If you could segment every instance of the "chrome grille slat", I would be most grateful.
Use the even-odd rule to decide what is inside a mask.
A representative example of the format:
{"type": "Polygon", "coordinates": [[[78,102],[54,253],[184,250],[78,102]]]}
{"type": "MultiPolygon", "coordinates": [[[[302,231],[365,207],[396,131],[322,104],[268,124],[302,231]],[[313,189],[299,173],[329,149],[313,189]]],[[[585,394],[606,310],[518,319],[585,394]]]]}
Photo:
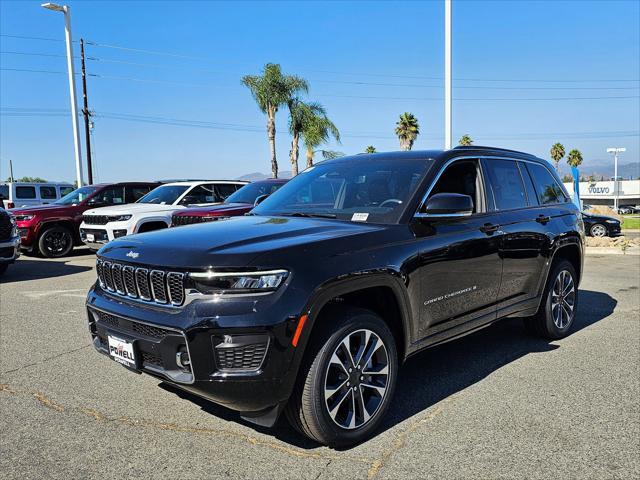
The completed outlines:
{"type": "Polygon", "coordinates": [[[182,273],[134,266],[117,262],[113,262],[97,259],[96,264],[96,270],[100,286],[107,291],[141,301],[177,307],[183,305],[186,297],[185,286],[186,274],[182,273]]]}
{"type": "Polygon", "coordinates": [[[165,281],[165,272],[160,270],[152,270],[150,274],[150,280],[153,298],[155,302],[160,303],[167,303],[167,295],[165,281]]]}

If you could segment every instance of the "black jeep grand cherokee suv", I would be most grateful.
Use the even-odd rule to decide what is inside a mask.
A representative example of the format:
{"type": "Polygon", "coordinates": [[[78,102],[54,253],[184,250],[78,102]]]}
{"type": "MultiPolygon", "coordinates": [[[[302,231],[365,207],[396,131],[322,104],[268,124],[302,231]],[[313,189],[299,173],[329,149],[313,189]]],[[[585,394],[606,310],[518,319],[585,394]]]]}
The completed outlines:
{"type": "Polygon", "coordinates": [[[549,163],[527,154],[488,147],[459,147],[452,150],[361,155],[322,162],[295,177],[246,216],[223,221],[124,237],[108,244],[98,252],[98,280],[87,296],[89,327],[96,349],[133,370],[144,372],[241,413],[243,417],[261,425],[272,425],[283,410],[297,430],[320,442],[335,446],[357,443],[374,431],[391,403],[400,364],[413,353],[478,329],[506,317],[524,317],[528,330],[554,340],[567,335],[574,321],[583,262],[583,220],[549,163]]]}

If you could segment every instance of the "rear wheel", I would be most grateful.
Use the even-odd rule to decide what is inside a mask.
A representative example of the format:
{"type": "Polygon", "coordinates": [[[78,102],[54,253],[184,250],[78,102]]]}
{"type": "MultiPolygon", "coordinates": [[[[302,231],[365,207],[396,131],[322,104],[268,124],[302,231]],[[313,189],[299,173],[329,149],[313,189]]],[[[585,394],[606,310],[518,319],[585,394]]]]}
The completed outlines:
{"type": "Polygon", "coordinates": [[[525,319],[525,325],[530,332],[542,337],[550,339],[558,339],[567,336],[575,319],[578,300],[577,277],[573,264],[565,260],[561,260],[552,267],[538,312],[532,317],[525,319]]]}
{"type": "Polygon", "coordinates": [[[596,237],[604,237],[608,235],[608,231],[605,225],[599,224],[595,224],[590,228],[590,232],[591,236],[596,237]]]}
{"type": "Polygon", "coordinates": [[[63,226],[54,226],[45,230],[41,235],[38,242],[38,247],[41,254],[48,258],[58,258],[68,255],[73,248],[74,244],[72,232],[67,228],[63,226]]]}
{"type": "Polygon", "coordinates": [[[300,377],[286,411],[290,423],[302,433],[314,440],[330,446],[345,446],[359,443],[376,430],[389,406],[394,393],[398,367],[397,354],[394,337],[385,322],[373,312],[363,309],[351,308],[335,312],[336,317],[323,316],[322,321],[331,322],[332,326],[319,334],[309,346],[300,373],[300,377]]]}

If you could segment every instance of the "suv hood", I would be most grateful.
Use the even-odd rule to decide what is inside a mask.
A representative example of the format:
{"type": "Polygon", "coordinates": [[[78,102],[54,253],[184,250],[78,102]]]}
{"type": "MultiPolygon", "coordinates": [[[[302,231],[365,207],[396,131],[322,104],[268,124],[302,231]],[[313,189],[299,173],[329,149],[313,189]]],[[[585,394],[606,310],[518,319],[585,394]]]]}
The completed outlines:
{"type": "Polygon", "coordinates": [[[40,205],[28,207],[21,207],[8,210],[15,215],[36,215],[40,213],[53,214],[57,212],[65,212],[69,209],[75,207],[71,205],[65,205],[48,204],[44,205],[40,205]]]}
{"type": "MultiPolygon", "coordinates": [[[[272,253],[277,250],[292,249],[297,247],[306,248],[312,243],[335,240],[335,248],[353,248],[354,242],[344,242],[344,238],[385,230],[385,226],[334,220],[306,218],[243,216],[211,223],[191,225],[187,227],[166,229],[137,235],[122,237],[111,242],[99,251],[100,256],[129,263],[135,256],[135,263],[171,268],[200,270],[215,266],[246,267],[259,255],[272,253]]],[[[359,244],[363,249],[369,244],[379,244],[374,235],[359,244]]],[[[263,259],[268,263],[268,258],[263,259]]]]}
{"type": "Polygon", "coordinates": [[[113,215],[134,214],[139,214],[161,212],[171,212],[176,210],[185,208],[184,206],[178,205],[169,205],[145,203],[134,203],[132,204],[128,204],[104,207],[89,210],[85,212],[85,215],[105,215],[109,216],[113,215]]]}
{"type": "Polygon", "coordinates": [[[189,208],[177,213],[177,215],[183,216],[214,216],[237,215],[247,212],[253,208],[253,204],[241,203],[226,203],[209,207],[189,208]]]}

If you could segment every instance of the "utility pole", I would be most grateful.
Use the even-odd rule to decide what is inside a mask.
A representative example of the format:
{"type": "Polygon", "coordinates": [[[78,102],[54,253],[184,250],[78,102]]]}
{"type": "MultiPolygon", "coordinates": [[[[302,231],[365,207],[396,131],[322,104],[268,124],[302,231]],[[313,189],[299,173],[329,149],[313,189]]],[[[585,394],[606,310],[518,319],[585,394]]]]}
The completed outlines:
{"type": "Polygon", "coordinates": [[[626,152],[626,148],[622,147],[612,147],[607,149],[607,153],[612,153],[614,156],[614,209],[617,213],[618,205],[618,198],[619,194],[618,181],[618,153],[626,152]]]}
{"type": "Polygon", "coordinates": [[[78,188],[83,185],[82,172],[81,147],[78,120],[75,79],[73,57],[70,13],[70,9],[67,5],[62,6],[54,3],[43,3],[42,7],[50,10],[60,12],[64,14],[67,63],[69,82],[71,109],[73,136],[75,154],[76,172],[76,180],[78,188]]]}
{"type": "Polygon", "coordinates": [[[12,184],[15,180],[14,178],[13,169],[12,160],[10,158],[9,162],[10,174],[10,181],[12,184]]]}
{"type": "Polygon", "coordinates": [[[80,41],[81,55],[82,87],[83,85],[83,111],[85,127],[85,138],[87,162],[88,183],[93,185],[92,159],[90,141],[90,114],[88,108],[88,103],[86,79],[85,62],[84,41],[81,37],[80,41]]]}
{"type": "Polygon", "coordinates": [[[445,0],[445,69],[444,76],[445,98],[445,144],[444,148],[447,150],[452,148],[452,37],[452,8],[451,4],[452,0],[445,0]]]}

